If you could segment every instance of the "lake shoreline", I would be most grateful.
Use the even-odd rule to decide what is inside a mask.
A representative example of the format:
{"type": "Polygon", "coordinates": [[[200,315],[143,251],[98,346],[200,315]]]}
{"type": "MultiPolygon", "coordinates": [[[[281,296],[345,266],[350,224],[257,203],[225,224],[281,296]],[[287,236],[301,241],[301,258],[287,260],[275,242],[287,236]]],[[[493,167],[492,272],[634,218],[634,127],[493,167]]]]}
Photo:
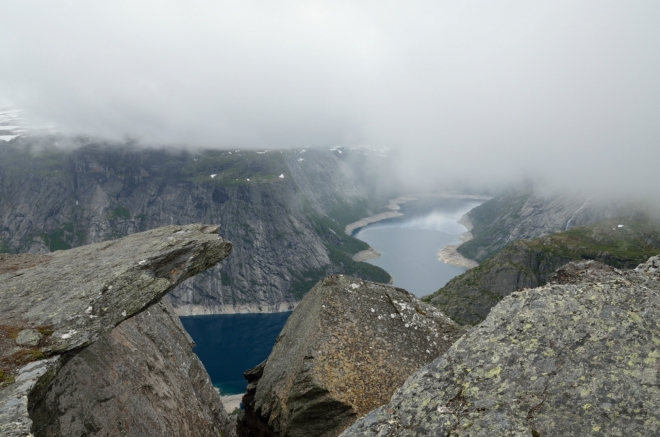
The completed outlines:
{"type": "Polygon", "coordinates": [[[403,214],[399,212],[401,204],[416,200],[417,198],[409,196],[402,196],[394,199],[390,199],[388,204],[385,208],[392,210],[363,218],[355,222],[348,224],[345,228],[345,233],[350,236],[352,235],[354,231],[367,225],[388,219],[402,216],[403,214]]]}
{"type": "Polygon", "coordinates": [[[244,314],[264,314],[281,313],[293,311],[299,302],[283,302],[272,305],[248,304],[242,304],[229,308],[225,306],[217,307],[207,307],[200,305],[186,305],[175,308],[175,313],[180,317],[196,316],[217,315],[244,314]],[[215,309],[220,307],[221,310],[215,309]]]}
{"type": "Polygon", "coordinates": [[[469,259],[458,253],[456,249],[469,240],[474,239],[471,231],[474,227],[466,213],[457,221],[468,229],[458,237],[462,241],[458,244],[450,245],[445,246],[442,250],[440,250],[437,255],[439,260],[443,263],[469,269],[476,267],[478,264],[476,261],[469,259]]]}

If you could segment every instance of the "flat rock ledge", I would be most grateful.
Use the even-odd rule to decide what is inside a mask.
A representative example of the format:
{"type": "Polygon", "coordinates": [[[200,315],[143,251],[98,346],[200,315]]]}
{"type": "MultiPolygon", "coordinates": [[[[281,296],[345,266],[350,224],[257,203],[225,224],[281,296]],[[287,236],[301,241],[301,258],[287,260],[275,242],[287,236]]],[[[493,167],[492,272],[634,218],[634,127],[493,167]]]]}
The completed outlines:
{"type": "Polygon", "coordinates": [[[525,436],[529,437],[602,435],[607,436],[637,436],[660,435],[660,326],[660,278],[656,257],[632,271],[620,271],[594,261],[567,264],[547,286],[512,293],[493,308],[488,317],[453,345],[448,352],[414,374],[394,395],[389,405],[375,409],[344,432],[341,436],[525,436]]]}
{"type": "Polygon", "coordinates": [[[0,390],[0,436],[31,436],[33,425],[28,406],[38,401],[63,364],[124,321],[156,303],[174,287],[186,279],[213,266],[230,254],[232,245],[217,234],[217,227],[196,224],[184,226],[169,226],[115,240],[45,255],[0,255],[0,390]]]}
{"type": "Polygon", "coordinates": [[[402,289],[339,275],[326,277],[307,294],[291,315],[267,360],[245,374],[249,384],[245,399],[247,408],[238,418],[238,435],[251,437],[274,436],[336,436],[359,417],[389,401],[394,391],[415,371],[446,351],[465,331],[435,308],[418,300],[415,296],[402,289]]]}

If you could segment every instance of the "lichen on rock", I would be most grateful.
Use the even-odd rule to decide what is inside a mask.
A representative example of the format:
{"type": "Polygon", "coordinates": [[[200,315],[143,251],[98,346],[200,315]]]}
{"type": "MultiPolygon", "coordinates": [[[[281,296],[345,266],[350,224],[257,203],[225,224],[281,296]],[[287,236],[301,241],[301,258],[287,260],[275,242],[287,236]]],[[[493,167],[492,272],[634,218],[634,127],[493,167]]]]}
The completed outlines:
{"type": "Polygon", "coordinates": [[[119,239],[46,255],[3,255],[0,259],[0,307],[2,311],[0,330],[0,363],[3,379],[0,383],[0,435],[15,436],[29,435],[35,426],[32,421],[35,410],[28,412],[28,404],[34,405],[39,403],[63,364],[123,322],[159,301],[169,291],[187,278],[211,267],[229,255],[232,244],[219,237],[216,227],[197,225],[169,226],[119,239]]]}
{"type": "Polygon", "coordinates": [[[436,308],[423,303],[406,290],[340,275],[325,278],[310,291],[290,317],[266,362],[245,373],[249,383],[244,417],[240,419],[238,431],[240,436],[335,436],[361,416],[378,406],[388,402],[393,392],[413,372],[445,351],[464,331],[436,308]]]}
{"type": "Polygon", "coordinates": [[[660,383],[658,376],[660,365],[660,276],[653,271],[653,260],[634,271],[621,271],[597,262],[571,263],[560,269],[554,281],[543,287],[512,293],[493,308],[488,317],[453,345],[448,352],[417,372],[395,393],[390,403],[371,412],[344,432],[341,436],[420,436],[425,435],[460,436],[572,436],[595,435],[623,436],[660,434],[660,383]]]}

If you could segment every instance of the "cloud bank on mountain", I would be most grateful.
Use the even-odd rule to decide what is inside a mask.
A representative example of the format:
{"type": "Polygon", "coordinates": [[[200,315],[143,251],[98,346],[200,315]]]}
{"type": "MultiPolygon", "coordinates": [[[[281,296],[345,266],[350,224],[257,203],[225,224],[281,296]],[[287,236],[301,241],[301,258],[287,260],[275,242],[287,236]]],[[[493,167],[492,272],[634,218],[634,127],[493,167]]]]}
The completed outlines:
{"type": "Polygon", "coordinates": [[[278,148],[369,144],[398,150],[397,172],[413,184],[435,185],[463,179],[477,185],[501,183],[527,177],[543,179],[551,184],[620,195],[636,192],[651,196],[660,184],[660,146],[660,25],[660,3],[652,1],[609,2],[595,1],[559,1],[542,4],[522,1],[300,2],[262,2],[152,1],[50,2],[31,0],[19,2],[2,1],[0,24],[0,98],[22,108],[34,123],[54,122],[62,132],[90,134],[113,138],[135,137],[142,142],[225,148],[278,148]]]}

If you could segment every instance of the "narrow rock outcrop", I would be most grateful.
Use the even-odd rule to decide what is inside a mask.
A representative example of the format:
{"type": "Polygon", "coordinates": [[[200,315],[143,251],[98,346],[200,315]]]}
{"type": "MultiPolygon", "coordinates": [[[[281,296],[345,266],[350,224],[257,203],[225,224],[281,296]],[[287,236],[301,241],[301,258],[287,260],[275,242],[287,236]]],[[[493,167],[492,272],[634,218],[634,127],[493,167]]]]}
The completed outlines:
{"type": "Polygon", "coordinates": [[[240,436],[336,436],[359,417],[376,407],[388,402],[395,389],[418,368],[444,352],[463,333],[462,329],[438,310],[421,302],[405,290],[345,276],[329,276],[315,286],[293,312],[279,337],[271,354],[265,362],[245,374],[249,382],[244,416],[239,419],[238,432],[240,436]]]}
{"type": "Polygon", "coordinates": [[[48,436],[110,435],[159,436],[209,436],[229,435],[229,419],[203,365],[192,351],[193,342],[186,332],[168,300],[164,299],[137,315],[123,322],[64,364],[42,398],[30,407],[32,418],[39,427],[34,434],[48,436]]]}
{"type": "MultiPolygon", "coordinates": [[[[218,263],[230,253],[232,245],[217,235],[217,228],[201,225],[186,225],[160,228],[121,239],[43,255],[3,256],[0,261],[0,306],[2,313],[0,332],[0,434],[10,436],[28,435],[33,429],[40,430],[41,424],[32,422],[32,417],[42,417],[37,407],[53,389],[52,383],[63,366],[75,365],[78,354],[98,340],[109,341],[110,337],[120,335],[122,331],[114,332],[116,326],[159,301],[171,289],[186,279],[218,263]]],[[[182,344],[174,338],[161,339],[156,336],[150,340],[167,348],[182,344]]],[[[88,435],[105,435],[103,429],[87,429],[88,435]]],[[[169,331],[174,332],[179,328],[172,322],[169,331]]],[[[126,345],[136,341],[137,337],[126,339],[126,345]]],[[[135,348],[137,357],[146,350],[135,348]]],[[[158,420],[157,415],[150,418],[145,415],[144,420],[158,420]]],[[[103,360],[109,358],[101,353],[96,359],[103,360]]],[[[143,325],[145,332],[156,328],[143,325]]],[[[149,362],[143,356],[135,361],[149,362]]],[[[164,435],[152,428],[153,435],[164,435]]]]}
{"type": "Polygon", "coordinates": [[[658,377],[660,358],[660,278],[657,257],[635,270],[621,271],[594,261],[570,263],[560,269],[554,281],[543,287],[512,293],[493,308],[488,317],[453,345],[448,352],[417,372],[395,393],[390,404],[374,410],[343,433],[343,437],[392,436],[524,436],[528,437],[601,435],[610,436],[660,435],[660,381],[658,377]]]}

